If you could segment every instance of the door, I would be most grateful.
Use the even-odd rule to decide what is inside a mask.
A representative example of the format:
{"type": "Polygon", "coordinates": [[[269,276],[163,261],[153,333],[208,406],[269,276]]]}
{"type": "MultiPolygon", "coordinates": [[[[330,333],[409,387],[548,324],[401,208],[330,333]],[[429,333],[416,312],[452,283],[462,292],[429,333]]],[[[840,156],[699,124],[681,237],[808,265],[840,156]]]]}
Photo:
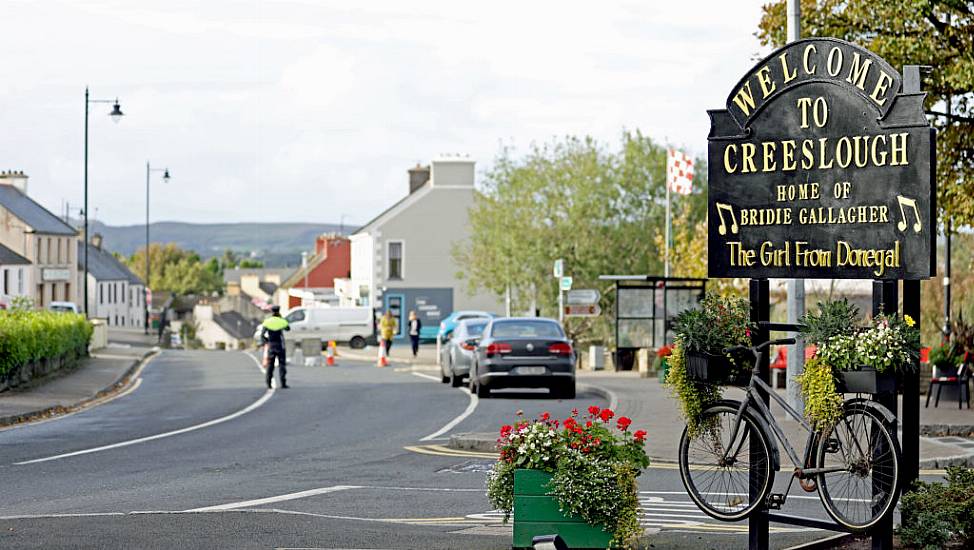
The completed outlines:
{"type": "Polygon", "coordinates": [[[404,295],[400,294],[387,294],[384,296],[385,310],[390,311],[393,317],[397,319],[398,323],[397,332],[394,338],[397,339],[401,339],[405,333],[405,312],[403,307],[404,303],[404,295]]]}

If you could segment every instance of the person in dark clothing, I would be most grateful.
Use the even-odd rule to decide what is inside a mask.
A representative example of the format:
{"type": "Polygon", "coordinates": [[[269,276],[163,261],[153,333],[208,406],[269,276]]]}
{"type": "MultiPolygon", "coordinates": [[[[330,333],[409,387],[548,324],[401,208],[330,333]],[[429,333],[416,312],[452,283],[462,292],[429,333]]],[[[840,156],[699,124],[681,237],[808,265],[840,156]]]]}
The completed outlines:
{"type": "Polygon", "coordinates": [[[422,323],[415,312],[416,311],[410,311],[409,316],[409,328],[408,333],[411,341],[413,357],[416,357],[418,353],[420,338],[420,332],[422,327],[422,323]]]}
{"type": "Polygon", "coordinates": [[[288,388],[286,381],[286,357],[284,331],[290,331],[288,322],[280,316],[280,307],[275,305],[272,309],[272,315],[262,322],[261,341],[264,346],[264,362],[267,388],[272,388],[275,359],[279,367],[280,388],[288,388]]]}

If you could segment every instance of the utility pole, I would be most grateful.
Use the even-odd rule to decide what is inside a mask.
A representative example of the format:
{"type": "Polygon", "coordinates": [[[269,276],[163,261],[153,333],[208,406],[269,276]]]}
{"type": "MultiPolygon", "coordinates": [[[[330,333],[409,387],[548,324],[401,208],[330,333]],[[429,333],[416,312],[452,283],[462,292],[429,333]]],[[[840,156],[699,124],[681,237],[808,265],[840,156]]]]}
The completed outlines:
{"type": "MultiPolygon", "coordinates": [[[[796,342],[788,356],[786,374],[786,384],[788,401],[789,405],[797,411],[802,412],[804,408],[800,386],[795,379],[804,371],[804,352],[805,344],[800,333],[796,333],[796,342]]],[[[805,313],[805,287],[803,279],[792,279],[787,282],[787,322],[796,325],[805,313]]],[[[788,0],[787,7],[787,43],[797,41],[801,35],[800,25],[801,13],[799,0],[788,0]]]]}

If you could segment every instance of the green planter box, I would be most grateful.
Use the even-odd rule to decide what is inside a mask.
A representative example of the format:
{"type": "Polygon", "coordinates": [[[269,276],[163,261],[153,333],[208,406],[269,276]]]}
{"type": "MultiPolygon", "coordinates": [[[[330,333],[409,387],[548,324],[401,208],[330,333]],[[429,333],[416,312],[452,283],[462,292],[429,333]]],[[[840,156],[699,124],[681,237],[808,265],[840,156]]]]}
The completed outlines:
{"type": "Polygon", "coordinates": [[[539,470],[519,469],[515,471],[514,492],[514,503],[513,548],[532,548],[532,540],[534,536],[558,534],[572,549],[589,548],[606,549],[613,535],[599,526],[590,525],[580,518],[563,514],[555,498],[546,494],[551,490],[547,487],[553,475],[539,470]]]}

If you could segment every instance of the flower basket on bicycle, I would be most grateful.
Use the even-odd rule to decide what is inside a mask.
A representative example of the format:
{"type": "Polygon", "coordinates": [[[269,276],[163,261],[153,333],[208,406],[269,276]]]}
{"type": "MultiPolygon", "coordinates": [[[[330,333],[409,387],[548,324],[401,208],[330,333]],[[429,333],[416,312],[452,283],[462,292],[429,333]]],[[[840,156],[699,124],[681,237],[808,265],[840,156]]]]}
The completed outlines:
{"type": "Polygon", "coordinates": [[[720,385],[743,386],[748,385],[750,378],[750,370],[737,365],[726,355],[719,355],[696,351],[687,351],[686,356],[686,368],[688,378],[694,381],[720,385]]]}
{"type": "Polygon", "coordinates": [[[859,370],[836,371],[836,389],[838,393],[866,393],[870,394],[891,393],[896,392],[896,376],[891,373],[880,373],[875,368],[864,367],[859,370]]]}

